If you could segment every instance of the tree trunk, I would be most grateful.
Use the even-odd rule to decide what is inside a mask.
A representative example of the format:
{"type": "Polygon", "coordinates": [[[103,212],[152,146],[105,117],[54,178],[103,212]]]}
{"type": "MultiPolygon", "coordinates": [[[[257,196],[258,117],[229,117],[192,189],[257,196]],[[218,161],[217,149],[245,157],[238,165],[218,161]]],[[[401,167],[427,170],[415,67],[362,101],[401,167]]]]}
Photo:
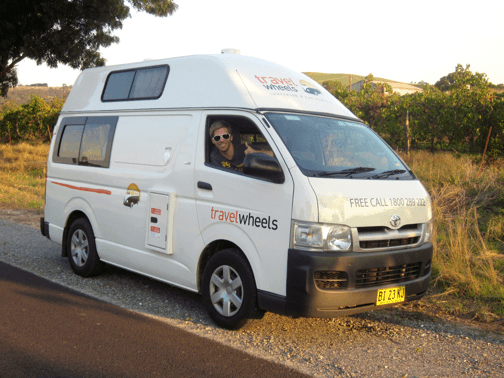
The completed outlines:
{"type": "Polygon", "coordinates": [[[52,139],[52,135],[50,129],[49,124],[45,125],[47,126],[47,130],[49,137],[49,141],[53,140],[52,139]]]}
{"type": "Polygon", "coordinates": [[[411,144],[410,136],[409,131],[410,133],[409,124],[409,111],[407,111],[405,123],[405,151],[408,157],[410,153],[410,142],[411,144]]]}
{"type": "Polygon", "coordinates": [[[16,120],[15,119],[14,124],[15,128],[17,137],[19,141],[21,138],[21,137],[18,125],[18,121],[16,120]]]}
{"type": "Polygon", "coordinates": [[[434,142],[435,138],[434,131],[434,126],[431,122],[431,141],[430,152],[433,153],[434,153],[434,142]]]}

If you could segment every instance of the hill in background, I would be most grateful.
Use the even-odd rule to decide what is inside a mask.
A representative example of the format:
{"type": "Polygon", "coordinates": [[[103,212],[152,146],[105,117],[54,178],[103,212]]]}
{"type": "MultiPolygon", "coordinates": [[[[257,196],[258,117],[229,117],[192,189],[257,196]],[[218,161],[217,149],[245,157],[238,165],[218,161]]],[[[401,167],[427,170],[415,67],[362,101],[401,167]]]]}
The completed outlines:
{"type": "MultiPolygon", "coordinates": [[[[335,73],[333,74],[313,72],[302,72],[311,78],[321,84],[325,81],[331,80],[335,80],[339,81],[344,85],[349,85],[350,76],[352,76],[352,83],[354,84],[359,81],[365,79],[365,76],[348,74],[339,74],[335,73]]],[[[379,78],[375,78],[375,80],[381,80],[389,82],[391,80],[387,80],[379,78]]]]}
{"type": "Polygon", "coordinates": [[[16,104],[20,105],[25,104],[30,102],[32,96],[37,96],[41,98],[48,103],[54,98],[66,99],[70,91],[71,87],[41,87],[23,86],[9,89],[7,98],[0,97],[0,107],[9,104],[16,104]]]}
{"type": "MultiPolygon", "coordinates": [[[[366,76],[350,74],[332,74],[313,72],[304,72],[304,74],[308,76],[322,85],[323,81],[334,80],[340,81],[343,85],[348,86],[350,81],[350,76],[352,76],[352,85],[366,78],[366,76]]],[[[375,80],[387,83],[401,83],[403,82],[393,81],[395,80],[386,79],[378,77],[374,77],[374,81],[375,80]]],[[[409,84],[417,87],[424,89],[425,85],[419,84],[409,84]]],[[[409,83],[403,83],[404,85],[409,83]]]]}

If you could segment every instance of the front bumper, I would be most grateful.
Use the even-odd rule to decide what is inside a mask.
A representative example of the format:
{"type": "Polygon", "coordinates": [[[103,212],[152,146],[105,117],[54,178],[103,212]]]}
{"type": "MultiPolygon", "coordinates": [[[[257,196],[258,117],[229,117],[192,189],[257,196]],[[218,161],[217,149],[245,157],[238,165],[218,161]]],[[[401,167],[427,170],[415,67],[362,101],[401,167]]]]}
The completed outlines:
{"type": "Polygon", "coordinates": [[[432,244],[428,243],[419,247],[408,249],[384,252],[354,252],[344,253],[310,252],[293,249],[288,249],[287,294],[285,298],[266,292],[258,292],[259,306],[264,309],[296,317],[336,317],[394,305],[376,306],[378,290],[405,285],[406,301],[418,300],[426,294],[431,274],[432,244]],[[319,278],[326,276],[343,278],[340,287],[330,287],[319,278]]]}

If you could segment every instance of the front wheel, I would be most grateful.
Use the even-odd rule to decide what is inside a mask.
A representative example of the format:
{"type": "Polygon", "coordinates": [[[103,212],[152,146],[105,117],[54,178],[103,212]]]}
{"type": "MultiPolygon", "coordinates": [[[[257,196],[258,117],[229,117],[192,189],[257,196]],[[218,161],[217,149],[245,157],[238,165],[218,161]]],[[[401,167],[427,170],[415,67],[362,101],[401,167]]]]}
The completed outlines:
{"type": "Polygon", "coordinates": [[[97,275],[100,272],[102,264],[97,253],[94,234],[91,226],[86,218],[78,218],[70,227],[67,240],[67,247],[69,263],[73,271],[78,275],[82,277],[89,277],[97,275]]]}
{"type": "Polygon", "coordinates": [[[203,301],[207,311],[214,322],[223,327],[229,329],[238,329],[244,326],[252,317],[256,309],[257,293],[254,277],[250,267],[246,260],[242,257],[239,251],[235,249],[226,249],[215,254],[209,261],[204,271],[203,276],[202,288],[203,294],[203,301]]]}

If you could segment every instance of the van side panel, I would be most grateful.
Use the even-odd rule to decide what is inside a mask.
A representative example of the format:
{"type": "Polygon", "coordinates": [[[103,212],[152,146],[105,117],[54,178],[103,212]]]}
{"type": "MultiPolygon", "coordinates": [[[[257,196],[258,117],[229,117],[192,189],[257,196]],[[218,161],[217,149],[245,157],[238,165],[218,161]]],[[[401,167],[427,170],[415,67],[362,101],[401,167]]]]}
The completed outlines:
{"type": "Polygon", "coordinates": [[[197,257],[204,247],[197,225],[191,226],[196,218],[193,183],[196,137],[192,128],[196,127],[200,116],[197,112],[173,115],[161,115],[157,112],[149,114],[120,116],[116,127],[109,168],[103,168],[72,164],[60,164],[49,161],[47,196],[50,211],[46,212],[46,221],[63,229],[72,211],[81,211],[88,217],[96,237],[99,256],[103,261],[190,289],[196,290],[196,273],[197,257]],[[147,224],[150,214],[148,195],[149,190],[176,194],[175,210],[173,223],[173,256],[146,247],[147,224]]]}

